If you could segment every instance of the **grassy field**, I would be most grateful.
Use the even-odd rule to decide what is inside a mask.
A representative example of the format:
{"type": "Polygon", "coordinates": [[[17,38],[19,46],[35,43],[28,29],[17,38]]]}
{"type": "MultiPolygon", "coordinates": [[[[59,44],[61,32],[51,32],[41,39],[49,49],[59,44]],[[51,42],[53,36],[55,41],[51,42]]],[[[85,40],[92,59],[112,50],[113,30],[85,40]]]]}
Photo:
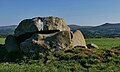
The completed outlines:
{"type": "Polygon", "coordinates": [[[103,49],[115,47],[120,45],[120,38],[92,38],[90,39],[86,39],[86,42],[89,43],[94,43],[99,46],[100,49],[103,49]]]}
{"type": "Polygon", "coordinates": [[[0,44],[4,44],[5,42],[5,38],[0,38],[0,44]]]}
{"type": "MultiPolygon", "coordinates": [[[[19,54],[14,54],[6,57],[6,53],[5,55],[3,51],[2,55],[0,52],[0,72],[119,72],[120,70],[120,48],[112,48],[120,45],[120,38],[105,38],[97,39],[99,38],[96,38],[92,39],[86,39],[87,43],[94,43],[98,45],[99,47],[99,49],[86,49],[78,47],[73,49],[71,49],[64,51],[49,52],[49,51],[45,53],[39,53],[37,57],[36,54],[30,54],[29,57],[25,56],[19,59],[19,54]],[[4,58],[4,59],[1,58],[5,57],[4,58]],[[98,51],[101,50],[103,51],[98,51]]],[[[1,40],[0,42],[3,43],[4,43],[4,39],[0,39],[1,40]]],[[[4,51],[6,50],[1,50],[4,51]]]]}

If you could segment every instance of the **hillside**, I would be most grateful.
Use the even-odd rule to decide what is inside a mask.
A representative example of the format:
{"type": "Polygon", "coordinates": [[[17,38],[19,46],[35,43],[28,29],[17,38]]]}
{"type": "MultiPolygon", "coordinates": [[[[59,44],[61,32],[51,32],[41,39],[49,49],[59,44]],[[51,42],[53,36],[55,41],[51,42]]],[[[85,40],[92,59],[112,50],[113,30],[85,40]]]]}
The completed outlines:
{"type": "Polygon", "coordinates": [[[105,23],[105,24],[91,28],[93,29],[90,29],[96,31],[92,33],[94,33],[99,35],[108,36],[114,36],[112,37],[120,36],[120,28],[119,30],[120,26],[120,23],[110,24],[112,23],[105,23]]]}
{"type": "Polygon", "coordinates": [[[104,29],[102,28],[106,29],[105,28],[109,29],[113,29],[118,28],[116,29],[120,28],[120,23],[106,23],[99,26],[96,26],[96,28],[101,28],[104,29]]]}

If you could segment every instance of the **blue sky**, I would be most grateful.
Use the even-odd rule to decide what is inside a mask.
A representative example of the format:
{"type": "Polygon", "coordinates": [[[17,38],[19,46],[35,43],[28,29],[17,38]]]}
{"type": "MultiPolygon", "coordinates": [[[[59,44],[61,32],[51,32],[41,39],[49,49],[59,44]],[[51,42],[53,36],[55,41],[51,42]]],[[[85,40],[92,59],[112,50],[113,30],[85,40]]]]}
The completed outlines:
{"type": "Polygon", "coordinates": [[[17,26],[21,20],[28,18],[32,18],[38,16],[56,16],[64,18],[66,20],[67,24],[75,24],[83,26],[89,26],[94,25],[94,26],[102,24],[107,22],[112,23],[116,23],[120,22],[120,0],[0,0],[0,26],[12,25],[16,24],[17,26]]]}

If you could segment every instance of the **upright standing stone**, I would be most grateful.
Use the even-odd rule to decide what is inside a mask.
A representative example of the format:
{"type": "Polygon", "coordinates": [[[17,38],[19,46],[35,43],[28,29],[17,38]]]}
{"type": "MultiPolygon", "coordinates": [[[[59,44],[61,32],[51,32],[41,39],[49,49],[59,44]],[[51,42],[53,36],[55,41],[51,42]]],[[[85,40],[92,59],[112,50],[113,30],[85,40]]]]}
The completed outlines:
{"type": "Polygon", "coordinates": [[[78,30],[77,30],[75,31],[74,31],[73,35],[73,39],[72,40],[74,48],[76,46],[81,46],[86,48],[87,47],[86,44],[83,34],[78,30]]]}

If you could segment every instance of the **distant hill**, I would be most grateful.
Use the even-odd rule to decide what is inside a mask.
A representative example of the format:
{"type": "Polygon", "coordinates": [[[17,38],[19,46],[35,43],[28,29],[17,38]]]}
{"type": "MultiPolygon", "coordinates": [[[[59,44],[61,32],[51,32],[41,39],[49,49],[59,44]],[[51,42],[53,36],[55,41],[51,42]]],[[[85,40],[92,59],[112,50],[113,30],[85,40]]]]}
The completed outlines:
{"type": "Polygon", "coordinates": [[[12,25],[8,26],[0,26],[0,35],[6,35],[13,34],[15,29],[17,26],[18,25],[12,25]]]}
{"type": "Polygon", "coordinates": [[[101,37],[99,36],[106,37],[120,37],[120,23],[113,23],[115,24],[110,23],[106,23],[98,26],[83,26],[73,25],[69,25],[69,27],[70,27],[72,31],[77,30],[75,29],[81,30],[86,37],[90,36],[93,37],[101,37]]]}
{"type": "Polygon", "coordinates": [[[73,25],[68,25],[71,29],[73,31],[77,29],[84,29],[94,27],[92,26],[85,26],[73,25]]]}
{"type": "Polygon", "coordinates": [[[99,26],[96,26],[96,28],[98,28],[101,29],[99,28],[104,29],[113,29],[118,28],[116,29],[120,28],[120,23],[106,23],[99,26]]]}
{"type": "MultiPolygon", "coordinates": [[[[97,26],[86,26],[72,25],[68,25],[71,29],[73,31],[77,29],[81,31],[83,32],[81,33],[83,33],[85,37],[98,37],[102,36],[107,37],[120,37],[120,23],[107,23],[97,26]]],[[[4,36],[11,34],[13,34],[15,29],[17,26],[18,25],[12,25],[8,26],[0,26],[0,35],[6,35],[4,36]]]]}

